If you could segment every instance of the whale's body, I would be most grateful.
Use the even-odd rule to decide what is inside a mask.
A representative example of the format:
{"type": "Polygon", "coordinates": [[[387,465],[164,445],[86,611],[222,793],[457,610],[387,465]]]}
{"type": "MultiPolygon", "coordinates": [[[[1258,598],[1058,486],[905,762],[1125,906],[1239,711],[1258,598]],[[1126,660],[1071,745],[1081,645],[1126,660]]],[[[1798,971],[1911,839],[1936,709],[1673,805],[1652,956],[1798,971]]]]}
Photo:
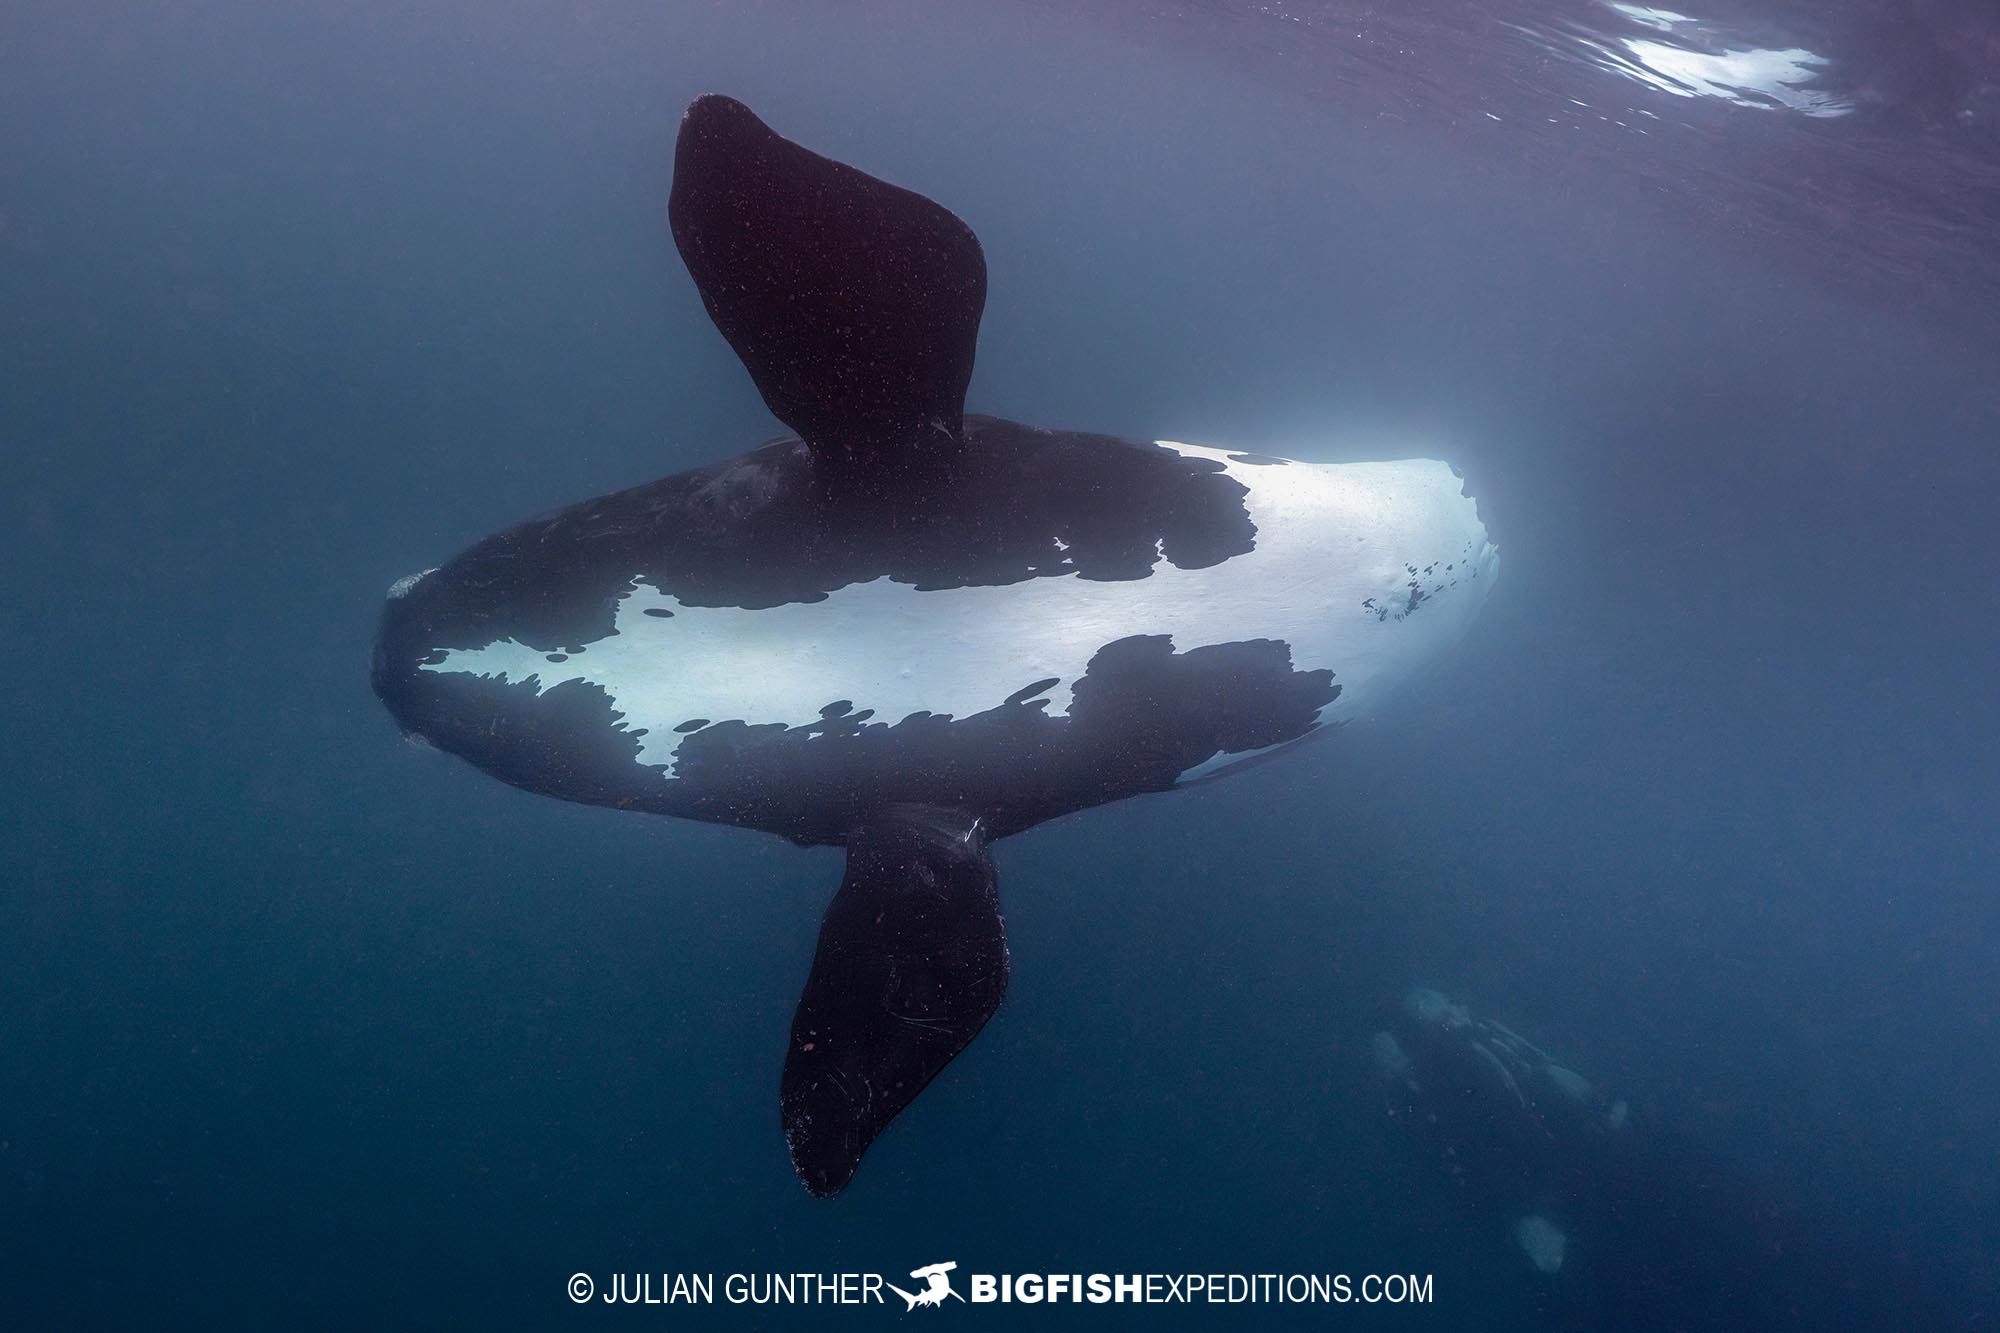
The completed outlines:
{"type": "Polygon", "coordinates": [[[987,843],[1062,813],[1221,775],[1371,709],[1463,633],[1492,583],[1498,557],[1456,475],[1435,460],[1316,464],[1195,445],[1046,430],[961,412],[985,275],[969,230],[933,203],[789,144],[727,98],[702,98],[683,123],[673,205],[675,235],[715,320],[798,437],[517,525],[391,590],[375,652],[374,686],[404,729],[526,789],[577,801],[734,824],[849,850],[848,876],[828,913],[788,1055],[781,1099],[795,1167],[814,1193],[838,1192],[874,1135],[978,1031],[1004,991],[1007,956],[987,843]]]}
{"type": "MultiPolygon", "coordinates": [[[[974,813],[993,837],[1093,803],[1207,777],[1311,735],[1386,695],[1463,630],[1491,582],[1496,555],[1455,475],[1435,461],[1317,465],[1174,443],[1133,443],[970,418],[967,450],[996,464],[971,497],[994,545],[983,550],[955,512],[928,534],[946,546],[929,556],[908,532],[890,549],[857,551],[813,491],[810,451],[783,441],[728,463],[589,502],[502,533],[402,590],[386,618],[378,686],[408,728],[526,788],[601,804],[760,827],[806,843],[837,843],[880,806],[945,803],[974,813]],[[1171,504],[1151,527],[1121,511],[1108,526],[1065,507],[1097,472],[1151,473],[1171,504]]],[[[964,506],[953,481],[938,510],[964,506]]]]}

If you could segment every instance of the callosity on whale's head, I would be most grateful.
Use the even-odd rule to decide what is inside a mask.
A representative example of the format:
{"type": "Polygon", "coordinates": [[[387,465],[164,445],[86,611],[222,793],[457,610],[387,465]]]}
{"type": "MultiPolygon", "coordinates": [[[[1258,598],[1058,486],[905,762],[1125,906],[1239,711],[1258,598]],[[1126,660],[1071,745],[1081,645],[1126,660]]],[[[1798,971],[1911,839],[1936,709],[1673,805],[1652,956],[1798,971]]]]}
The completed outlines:
{"type": "Polygon", "coordinates": [[[675,239],[710,313],[793,438],[511,527],[390,591],[375,651],[374,686],[403,728],[517,786],[566,799],[730,823],[848,849],[848,874],[827,915],[786,1063],[780,1099],[795,1169],[816,1194],[843,1188],[869,1141],[978,1030],[1000,1001],[1008,962],[987,844],[1059,814],[1217,776],[1373,709],[1464,633],[1494,580],[1497,556],[1457,475],[1430,459],[1322,465],[1217,447],[1047,430],[962,411],[986,277],[976,238],[935,203],[783,140],[737,102],[697,101],[682,125],[670,211],[675,239]]]}

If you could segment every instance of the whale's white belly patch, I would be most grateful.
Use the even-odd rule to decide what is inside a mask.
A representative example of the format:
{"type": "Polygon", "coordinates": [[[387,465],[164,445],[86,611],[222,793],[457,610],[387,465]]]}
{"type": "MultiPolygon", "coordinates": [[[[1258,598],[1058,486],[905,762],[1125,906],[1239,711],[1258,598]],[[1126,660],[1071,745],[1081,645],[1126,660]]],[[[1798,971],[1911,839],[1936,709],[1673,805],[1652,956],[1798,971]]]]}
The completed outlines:
{"type": "MultiPolygon", "coordinates": [[[[1042,696],[1052,716],[1068,711],[1071,687],[1105,644],[1134,635],[1169,635],[1176,651],[1255,639],[1285,640],[1296,670],[1330,669],[1342,692],[1318,717],[1322,724],[1370,709],[1392,684],[1464,633],[1493,579],[1498,560],[1474,505],[1447,464],[1432,460],[1337,464],[1239,462],[1227,451],[1162,441],[1185,456],[1215,459],[1250,492],[1244,500],[1256,529],[1254,550],[1204,569],[1180,569],[1162,559],[1146,578],[1108,582],[1045,574],[1012,584],[922,591],[884,578],[835,590],[821,601],[758,609],[688,606],[652,585],[634,580],[616,608],[615,633],[563,658],[507,638],[476,649],[453,649],[424,670],[473,674],[543,690],[576,679],[602,687],[628,730],[644,729],[640,762],[666,766],[690,721],[809,724],[837,700],[890,725],[918,711],[962,717],[991,710],[1038,680],[1058,679],[1042,696]]],[[[1238,756],[1219,756],[1182,776],[1199,777],[1238,756]]]]}

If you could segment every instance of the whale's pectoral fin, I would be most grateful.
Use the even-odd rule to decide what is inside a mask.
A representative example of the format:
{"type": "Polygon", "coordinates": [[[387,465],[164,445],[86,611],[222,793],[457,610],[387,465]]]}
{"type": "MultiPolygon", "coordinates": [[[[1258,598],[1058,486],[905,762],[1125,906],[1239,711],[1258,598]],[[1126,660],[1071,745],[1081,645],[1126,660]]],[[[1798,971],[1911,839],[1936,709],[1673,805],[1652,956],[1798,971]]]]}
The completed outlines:
{"type": "Polygon", "coordinates": [[[847,1185],[870,1142],[977,1034],[1002,1001],[1008,974],[1008,955],[991,859],[980,823],[961,811],[904,806],[849,839],[846,875],[823,920],[813,965],[795,1015],[780,1092],[783,1125],[796,1173],[813,1195],[829,1198],[847,1185]]]}
{"type": "Polygon", "coordinates": [[[734,99],[712,94],[694,101],[678,135],[668,218],[677,245],[713,321],[746,366],[771,410],[807,442],[828,470],[872,469],[957,450],[985,292],[985,266],[978,240],[964,222],[935,202],[784,140],[734,99]]]}

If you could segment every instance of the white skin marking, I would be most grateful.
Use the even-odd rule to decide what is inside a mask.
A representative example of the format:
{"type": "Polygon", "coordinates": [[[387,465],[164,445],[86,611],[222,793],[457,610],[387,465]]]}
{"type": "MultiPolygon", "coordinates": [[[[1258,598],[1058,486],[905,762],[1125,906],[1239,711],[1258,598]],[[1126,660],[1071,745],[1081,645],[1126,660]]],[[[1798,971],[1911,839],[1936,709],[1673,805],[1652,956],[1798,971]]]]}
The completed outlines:
{"type": "MultiPolygon", "coordinates": [[[[1066,714],[1072,687],[1104,644],[1133,635],[1169,635],[1177,651],[1256,638],[1289,642],[1295,670],[1332,669],[1342,694],[1317,719],[1325,725],[1374,709],[1395,683],[1459,638],[1480,606],[1497,570],[1497,554],[1458,478],[1440,461],[1266,465],[1230,463],[1227,451],[1161,441],[1184,456],[1216,460],[1250,492],[1245,501],[1257,529],[1254,550],[1204,569],[1182,570],[1163,560],[1143,579],[1106,582],[1046,575],[1004,586],[919,591],[885,577],[837,590],[821,601],[754,610],[692,606],[635,580],[616,608],[616,633],[552,664],[543,652],[509,639],[449,653],[427,669],[528,683],[541,691],[573,679],[603,686],[628,729],[646,728],[639,760],[665,766],[682,739],[673,728],[693,718],[801,725],[817,721],[824,705],[844,699],[889,725],[919,711],[963,717],[991,709],[1037,678],[1060,678],[1046,695],[1050,715],[1066,714]],[[1404,609],[1413,577],[1428,594],[1414,613],[1380,616],[1362,604],[1404,609]]],[[[1182,781],[1208,776],[1249,756],[1227,754],[1189,769],[1182,781]]]]}

